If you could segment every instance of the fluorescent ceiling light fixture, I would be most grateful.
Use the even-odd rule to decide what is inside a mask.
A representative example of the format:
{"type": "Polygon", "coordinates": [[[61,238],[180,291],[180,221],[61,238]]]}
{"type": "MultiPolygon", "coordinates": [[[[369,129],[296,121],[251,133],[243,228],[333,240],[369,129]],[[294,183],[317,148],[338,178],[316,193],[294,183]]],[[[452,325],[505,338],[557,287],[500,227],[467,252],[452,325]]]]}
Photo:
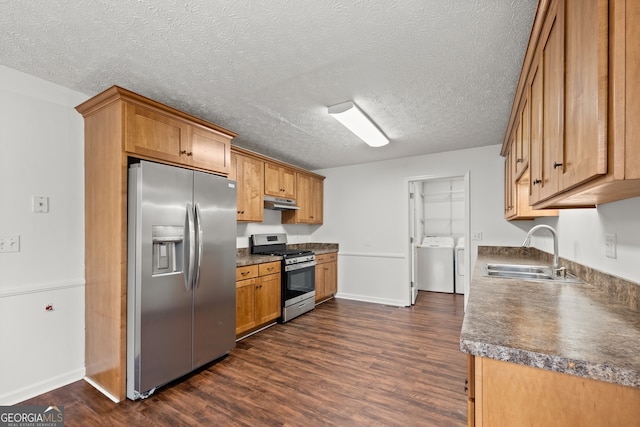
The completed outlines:
{"type": "Polygon", "coordinates": [[[353,101],[349,101],[328,107],[328,113],[330,114],[352,132],[370,146],[375,147],[379,147],[388,144],[389,140],[377,127],[358,107],[353,101]]]}

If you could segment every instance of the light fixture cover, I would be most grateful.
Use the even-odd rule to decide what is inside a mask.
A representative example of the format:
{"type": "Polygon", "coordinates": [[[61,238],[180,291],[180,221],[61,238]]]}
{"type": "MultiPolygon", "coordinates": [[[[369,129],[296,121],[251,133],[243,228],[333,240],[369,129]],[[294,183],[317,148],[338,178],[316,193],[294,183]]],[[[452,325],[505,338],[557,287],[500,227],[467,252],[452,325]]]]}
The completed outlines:
{"type": "Polygon", "coordinates": [[[377,127],[358,107],[353,101],[349,101],[328,107],[328,113],[330,114],[357,136],[370,146],[375,147],[379,147],[388,144],[389,140],[377,127]]]}

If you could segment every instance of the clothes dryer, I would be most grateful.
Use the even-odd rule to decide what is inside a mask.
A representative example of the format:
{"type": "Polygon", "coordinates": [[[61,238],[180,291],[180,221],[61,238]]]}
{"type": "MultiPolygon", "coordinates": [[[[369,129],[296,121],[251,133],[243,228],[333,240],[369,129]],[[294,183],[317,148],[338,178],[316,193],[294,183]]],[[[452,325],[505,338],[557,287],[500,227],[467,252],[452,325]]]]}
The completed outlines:
{"type": "Polygon", "coordinates": [[[446,236],[429,236],[424,238],[422,244],[416,247],[416,279],[418,291],[419,290],[450,293],[454,293],[454,238],[446,236]]]}

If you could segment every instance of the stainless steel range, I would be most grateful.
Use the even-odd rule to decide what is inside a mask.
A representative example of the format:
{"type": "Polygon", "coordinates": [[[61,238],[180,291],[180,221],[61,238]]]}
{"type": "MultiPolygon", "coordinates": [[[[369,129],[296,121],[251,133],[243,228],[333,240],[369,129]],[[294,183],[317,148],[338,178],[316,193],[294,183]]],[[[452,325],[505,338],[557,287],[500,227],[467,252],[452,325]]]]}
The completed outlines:
{"type": "Polygon", "coordinates": [[[310,250],[287,249],[287,237],[284,233],[256,234],[250,237],[250,249],[252,254],[274,255],[283,257],[281,270],[282,274],[282,311],[281,322],[286,322],[313,309],[315,305],[315,254],[310,250]]]}

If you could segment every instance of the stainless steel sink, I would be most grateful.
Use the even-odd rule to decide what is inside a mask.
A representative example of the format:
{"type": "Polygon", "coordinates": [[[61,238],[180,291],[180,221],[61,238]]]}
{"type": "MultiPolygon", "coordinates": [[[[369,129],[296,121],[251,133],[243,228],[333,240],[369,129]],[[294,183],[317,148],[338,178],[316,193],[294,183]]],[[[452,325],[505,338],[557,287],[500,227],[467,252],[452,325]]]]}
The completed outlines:
{"type": "Polygon", "coordinates": [[[506,264],[501,264],[487,263],[484,269],[485,275],[491,277],[512,278],[528,280],[535,280],[578,283],[582,281],[570,274],[567,274],[563,277],[554,275],[553,270],[550,266],[530,265],[506,264]]]}

